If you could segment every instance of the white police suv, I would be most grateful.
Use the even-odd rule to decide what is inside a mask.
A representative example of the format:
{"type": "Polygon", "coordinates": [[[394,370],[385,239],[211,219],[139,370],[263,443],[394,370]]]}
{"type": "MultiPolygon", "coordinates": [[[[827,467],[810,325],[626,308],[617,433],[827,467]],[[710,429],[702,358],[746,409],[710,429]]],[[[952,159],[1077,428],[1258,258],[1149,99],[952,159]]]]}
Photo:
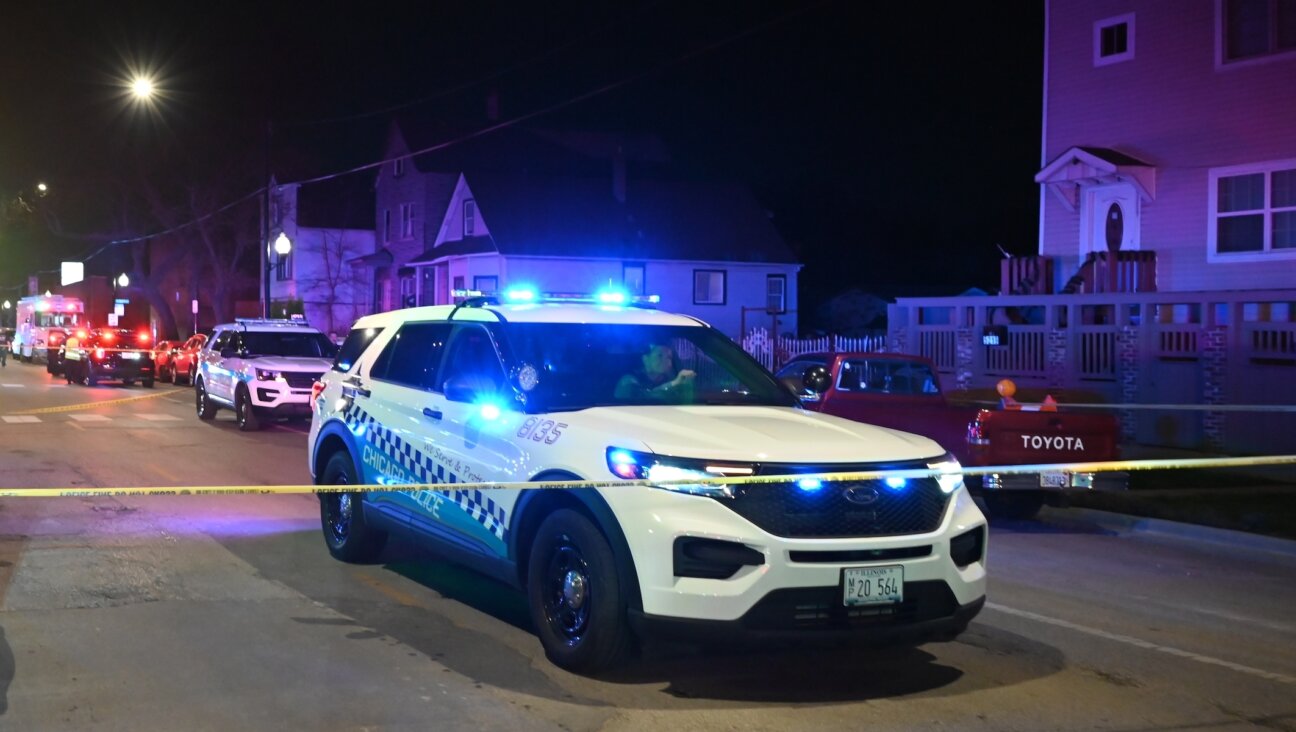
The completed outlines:
{"type": "Polygon", "coordinates": [[[448,557],[525,590],[537,633],[552,662],[570,669],[588,671],[614,663],[638,638],[663,635],[718,641],[922,642],[953,639],[985,603],[986,521],[963,487],[960,468],[945,450],[929,439],[804,410],[791,392],[725,336],[694,318],[634,307],[619,293],[583,302],[557,302],[520,289],[500,297],[376,314],[356,322],[330,371],[316,384],[308,463],[317,485],[423,484],[409,491],[320,493],[323,533],[331,554],[344,561],[373,561],[392,531],[412,535],[448,557]],[[813,474],[881,468],[944,471],[940,475],[850,482],[820,481],[813,474]],[[610,482],[599,488],[459,489],[455,484],[494,481],[542,484],[565,479],[610,482]],[[741,485],[651,484],[696,477],[786,476],[786,480],[741,485]]]}
{"type": "Polygon", "coordinates": [[[323,333],[297,320],[240,319],[233,323],[217,326],[198,356],[197,372],[194,381],[197,416],[203,420],[213,420],[219,408],[229,408],[234,411],[239,428],[244,431],[259,430],[264,419],[287,417],[308,417],[311,413],[311,387],[332,364],[338,349],[323,333]]]}

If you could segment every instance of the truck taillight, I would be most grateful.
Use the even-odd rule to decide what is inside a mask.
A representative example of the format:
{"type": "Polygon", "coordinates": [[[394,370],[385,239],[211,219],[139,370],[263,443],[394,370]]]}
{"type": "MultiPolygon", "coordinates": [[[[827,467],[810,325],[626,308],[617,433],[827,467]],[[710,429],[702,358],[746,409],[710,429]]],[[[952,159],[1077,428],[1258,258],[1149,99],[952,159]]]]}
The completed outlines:
{"type": "Polygon", "coordinates": [[[985,431],[984,425],[979,416],[969,423],[967,429],[967,442],[969,445],[982,446],[989,446],[990,440],[985,431]]]}
{"type": "Polygon", "coordinates": [[[324,381],[316,381],[312,383],[311,392],[311,400],[314,401],[321,395],[325,387],[324,381]]]}

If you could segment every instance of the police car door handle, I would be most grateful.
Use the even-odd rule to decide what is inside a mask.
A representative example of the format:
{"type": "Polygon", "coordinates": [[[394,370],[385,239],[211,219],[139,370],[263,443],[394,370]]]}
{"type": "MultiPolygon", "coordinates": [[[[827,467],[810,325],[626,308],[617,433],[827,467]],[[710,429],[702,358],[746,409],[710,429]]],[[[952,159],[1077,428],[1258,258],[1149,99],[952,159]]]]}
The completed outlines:
{"type": "Polygon", "coordinates": [[[428,417],[435,420],[441,420],[443,416],[442,410],[425,407],[421,410],[423,414],[428,417]]]}

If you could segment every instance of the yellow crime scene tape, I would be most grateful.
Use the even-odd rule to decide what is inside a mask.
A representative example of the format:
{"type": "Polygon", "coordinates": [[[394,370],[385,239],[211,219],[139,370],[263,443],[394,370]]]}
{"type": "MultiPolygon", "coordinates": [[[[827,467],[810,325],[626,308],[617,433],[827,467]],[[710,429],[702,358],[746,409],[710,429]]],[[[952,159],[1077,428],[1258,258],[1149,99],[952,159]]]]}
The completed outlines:
{"type": "MultiPolygon", "coordinates": [[[[166,495],[223,495],[252,494],[271,495],[358,492],[399,492],[477,490],[539,490],[647,487],[678,485],[700,485],[711,486],[783,483],[795,480],[815,479],[828,482],[879,480],[891,477],[916,479],[946,476],[952,472],[935,469],[894,469],[886,470],[714,478],[685,478],[666,480],[600,480],[402,484],[292,485],[118,487],[0,488],[0,498],[96,497],[166,495]]],[[[1296,465],[1296,455],[1185,459],[1128,460],[1099,462],[967,467],[958,472],[964,475],[1013,474],[1031,474],[1045,472],[1083,473],[1120,472],[1167,469],[1233,468],[1296,465]]]]}
{"type": "Polygon", "coordinates": [[[179,392],[171,390],[163,390],[139,396],[58,406],[36,408],[11,412],[6,414],[19,415],[26,415],[45,414],[67,412],[128,403],[174,395],[179,392]]]}

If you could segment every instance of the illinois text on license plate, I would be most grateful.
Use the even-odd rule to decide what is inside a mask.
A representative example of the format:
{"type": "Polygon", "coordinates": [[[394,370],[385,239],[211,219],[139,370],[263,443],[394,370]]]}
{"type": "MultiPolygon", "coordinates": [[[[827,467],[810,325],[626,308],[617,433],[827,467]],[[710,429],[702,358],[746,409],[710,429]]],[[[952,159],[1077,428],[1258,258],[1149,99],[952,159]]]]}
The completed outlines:
{"type": "Polygon", "coordinates": [[[847,568],[843,569],[843,603],[847,606],[899,603],[903,601],[903,588],[904,582],[902,566],[847,568]]]}

